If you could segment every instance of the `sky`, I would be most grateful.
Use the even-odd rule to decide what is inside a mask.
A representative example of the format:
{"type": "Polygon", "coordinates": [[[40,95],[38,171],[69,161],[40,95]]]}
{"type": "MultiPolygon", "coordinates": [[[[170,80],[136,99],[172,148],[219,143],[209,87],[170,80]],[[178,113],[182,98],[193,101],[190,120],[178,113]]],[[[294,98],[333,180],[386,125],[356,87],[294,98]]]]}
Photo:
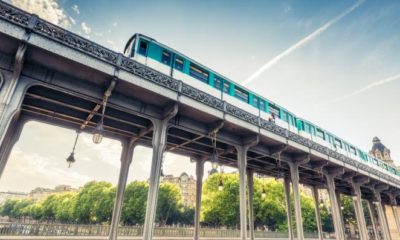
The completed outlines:
{"type": "MultiPolygon", "coordinates": [[[[371,148],[373,136],[378,136],[391,151],[392,158],[400,164],[400,127],[398,127],[400,94],[400,9],[400,1],[378,0],[306,1],[173,1],[142,1],[128,0],[124,1],[26,0],[7,0],[13,4],[65,28],[116,51],[121,51],[130,36],[138,32],[149,36],[187,55],[201,63],[275,102],[299,116],[316,124],[366,151],[371,148]]],[[[60,183],[78,186],[89,180],[104,180],[116,183],[119,169],[120,143],[108,139],[99,145],[91,144],[91,136],[82,135],[77,146],[77,162],[70,168],[66,168],[65,159],[72,148],[75,132],[37,123],[29,123],[24,129],[20,140],[15,147],[0,183],[0,190],[12,190],[27,191],[36,186],[51,187],[60,183]],[[25,184],[16,184],[11,180],[23,176],[28,180],[25,184]]],[[[149,175],[151,148],[137,148],[128,180],[146,180],[149,175]]],[[[194,175],[194,164],[184,157],[168,154],[165,161],[165,173],[177,175],[184,171],[194,175]]]]}

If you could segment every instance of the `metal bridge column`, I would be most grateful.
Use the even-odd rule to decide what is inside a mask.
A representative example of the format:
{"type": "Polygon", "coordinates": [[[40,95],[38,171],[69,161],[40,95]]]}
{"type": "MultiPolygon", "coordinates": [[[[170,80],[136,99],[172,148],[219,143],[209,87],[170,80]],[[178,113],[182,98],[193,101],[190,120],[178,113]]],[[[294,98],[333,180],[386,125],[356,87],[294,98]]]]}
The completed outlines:
{"type": "Polygon", "coordinates": [[[335,193],[337,201],[339,213],[340,218],[339,221],[340,219],[340,224],[342,228],[342,231],[344,235],[345,238],[346,236],[345,225],[343,213],[341,203],[340,192],[337,190],[335,190],[335,193]]]}
{"type": "Polygon", "coordinates": [[[153,236],[156,213],[158,195],[159,187],[159,183],[161,172],[162,162],[163,156],[167,141],[168,121],[176,115],[178,110],[178,106],[179,105],[175,104],[171,107],[166,108],[164,115],[163,120],[156,119],[152,119],[153,127],[153,134],[152,145],[153,147],[152,162],[150,171],[149,186],[147,202],[145,218],[145,222],[143,232],[143,240],[152,240],[153,236]]]}
{"type": "Polygon", "coordinates": [[[249,209],[249,224],[250,236],[250,240],[254,240],[255,236],[254,235],[254,210],[253,206],[254,194],[254,174],[253,170],[250,170],[249,168],[247,177],[248,179],[248,193],[249,197],[248,201],[249,209]]]}
{"type": "Polygon", "coordinates": [[[293,227],[291,210],[290,197],[290,179],[289,177],[285,177],[284,179],[284,183],[285,199],[287,210],[288,231],[288,236],[289,240],[293,240],[294,239],[293,232],[293,227]]]}
{"type": "Polygon", "coordinates": [[[293,190],[294,202],[295,213],[296,221],[297,239],[302,240],[304,239],[303,227],[303,223],[302,216],[300,200],[299,185],[299,174],[298,163],[289,163],[291,176],[292,186],[293,190]]]}
{"type": "MultiPolygon", "coordinates": [[[[0,179],[7,163],[8,158],[13,146],[19,138],[25,121],[21,124],[20,115],[20,111],[22,102],[27,88],[29,87],[30,83],[27,79],[23,79],[18,82],[13,90],[12,97],[7,103],[3,97],[0,103],[1,118],[0,123],[0,179]]],[[[0,88],[0,95],[7,94],[2,91],[7,91],[0,88]]],[[[4,84],[10,84],[6,79],[4,84]]]]}
{"type": "Polygon", "coordinates": [[[109,240],[116,240],[118,233],[118,227],[120,220],[125,191],[129,169],[133,156],[135,146],[136,146],[135,142],[136,138],[123,143],[122,153],[121,158],[121,164],[117,189],[112,218],[109,233],[109,240]]]}
{"type": "Polygon", "coordinates": [[[202,194],[202,190],[204,170],[204,160],[196,160],[196,203],[195,210],[194,229],[194,240],[199,240],[200,220],[201,200],[202,194]]]}
{"type": "Polygon", "coordinates": [[[335,186],[334,177],[338,175],[343,174],[343,169],[338,169],[329,172],[325,172],[325,176],[327,181],[327,188],[330,200],[332,213],[333,221],[336,235],[336,239],[340,240],[344,240],[345,238],[342,225],[340,213],[338,208],[339,208],[338,200],[335,191],[335,186]]]}
{"type": "Polygon", "coordinates": [[[388,195],[390,199],[392,209],[395,220],[398,233],[400,233],[400,221],[399,216],[397,210],[397,204],[396,195],[395,195],[391,193],[392,194],[388,194],[388,195]]]}
{"type": "Polygon", "coordinates": [[[240,182],[239,183],[240,208],[240,239],[242,240],[246,240],[247,238],[247,212],[246,189],[246,182],[247,160],[247,152],[249,148],[257,144],[258,142],[258,137],[255,137],[257,138],[251,140],[247,143],[240,146],[235,146],[236,150],[237,150],[238,164],[240,182]]]}
{"type": "Polygon", "coordinates": [[[389,186],[385,185],[379,185],[373,189],[373,192],[375,197],[375,201],[373,202],[376,207],[378,214],[378,219],[383,235],[383,240],[390,240],[391,238],[387,222],[384,210],[383,209],[381,198],[381,191],[383,190],[387,190],[389,186]]]}
{"type": "Polygon", "coordinates": [[[373,228],[375,239],[375,240],[379,240],[380,238],[380,237],[377,226],[376,217],[376,212],[373,204],[371,200],[368,200],[367,203],[369,213],[371,220],[371,221],[373,228]]]}
{"type": "Polygon", "coordinates": [[[11,152],[13,147],[19,139],[23,128],[25,123],[25,120],[18,119],[18,118],[19,117],[15,116],[10,123],[1,145],[0,146],[0,178],[1,178],[9,158],[11,152]]]}
{"type": "Polygon", "coordinates": [[[323,232],[322,228],[320,212],[319,203],[319,194],[317,186],[313,185],[315,186],[310,187],[312,188],[312,193],[314,201],[315,206],[316,224],[317,222],[318,238],[319,240],[323,240],[323,232]]]}
{"type": "Polygon", "coordinates": [[[362,204],[361,191],[360,186],[364,184],[369,182],[369,179],[366,177],[352,177],[354,178],[350,181],[353,187],[354,196],[353,197],[353,203],[357,220],[358,229],[360,234],[360,239],[363,240],[368,240],[368,234],[366,222],[362,204]]]}

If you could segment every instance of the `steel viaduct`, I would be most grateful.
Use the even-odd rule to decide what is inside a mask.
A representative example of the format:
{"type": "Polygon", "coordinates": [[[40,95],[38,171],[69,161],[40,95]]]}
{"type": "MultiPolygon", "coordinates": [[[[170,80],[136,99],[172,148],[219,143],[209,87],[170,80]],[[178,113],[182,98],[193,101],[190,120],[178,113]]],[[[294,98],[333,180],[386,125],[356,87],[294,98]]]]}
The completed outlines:
{"type": "MultiPolygon", "coordinates": [[[[339,240],[345,239],[343,219],[338,198],[341,194],[352,195],[361,239],[369,239],[361,200],[366,199],[371,212],[377,211],[377,219],[373,218],[374,232],[385,240],[391,239],[384,208],[388,206],[393,208],[399,230],[400,224],[396,209],[400,183],[400,178],[382,170],[376,169],[365,163],[350,158],[291,132],[255,115],[212,96],[180,81],[160,73],[108,49],[5,3],[0,0],[0,177],[6,165],[12,148],[18,139],[25,123],[30,120],[39,121],[84,132],[91,132],[104,115],[104,136],[122,141],[123,149],[115,203],[109,235],[110,240],[117,239],[117,230],[128,172],[136,145],[152,146],[153,152],[149,182],[149,189],[143,239],[152,240],[163,153],[167,151],[185,155],[196,161],[197,191],[194,240],[198,240],[199,218],[204,161],[209,161],[213,150],[211,135],[216,133],[216,146],[219,160],[222,164],[238,168],[240,179],[240,239],[254,238],[252,199],[254,173],[266,175],[284,179],[287,204],[290,200],[290,184],[293,190],[296,231],[289,227],[289,239],[304,239],[299,190],[299,184],[311,186],[314,197],[319,238],[322,239],[321,222],[318,207],[318,188],[324,188],[328,190],[336,236],[339,240]]],[[[292,220],[288,213],[289,226],[292,220]]]]}

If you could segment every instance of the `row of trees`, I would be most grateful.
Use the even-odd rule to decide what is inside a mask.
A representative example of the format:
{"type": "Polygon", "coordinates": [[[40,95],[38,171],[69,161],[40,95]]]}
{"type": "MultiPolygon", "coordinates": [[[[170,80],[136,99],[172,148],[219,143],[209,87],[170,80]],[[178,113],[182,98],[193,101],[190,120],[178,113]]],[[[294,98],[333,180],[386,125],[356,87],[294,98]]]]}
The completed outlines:
{"type": "MultiPolygon", "coordinates": [[[[50,195],[45,198],[35,202],[31,199],[8,199],[3,205],[1,209],[1,215],[14,218],[21,219],[29,218],[41,221],[67,223],[92,224],[109,224],[111,220],[116,188],[106,181],[98,182],[92,181],[84,185],[79,192],[55,193],[50,195]]],[[[181,194],[179,189],[176,185],[169,183],[162,183],[160,187],[156,220],[162,225],[180,222],[192,224],[194,216],[194,210],[183,206],[181,194]]],[[[148,186],[146,182],[135,181],[127,185],[122,214],[121,219],[122,223],[128,225],[143,224],[146,205],[148,186]]]]}
{"type": "MultiPolygon", "coordinates": [[[[92,181],[84,185],[79,192],[71,192],[59,194],[53,194],[36,202],[30,199],[15,200],[11,199],[7,200],[1,209],[1,215],[21,219],[28,217],[39,221],[86,224],[110,224],[115,195],[115,187],[107,182],[98,182],[92,181]]],[[[214,226],[238,227],[240,222],[239,205],[239,183],[237,174],[213,174],[204,182],[201,217],[203,225],[214,226]],[[223,184],[223,190],[218,190],[221,180],[223,184]]],[[[287,227],[286,207],[283,187],[282,183],[273,179],[263,179],[255,178],[254,185],[254,202],[255,226],[261,228],[268,228],[269,230],[286,231],[287,227]]],[[[159,192],[156,220],[160,225],[179,223],[193,225],[194,211],[193,207],[187,207],[182,204],[182,196],[177,185],[169,183],[162,183],[159,192]]],[[[121,223],[125,225],[141,225],[144,221],[148,188],[147,182],[135,181],[127,185],[121,219],[121,223]]],[[[301,197],[301,205],[303,216],[304,231],[316,231],[316,224],[313,199],[302,192],[301,197]]],[[[320,204],[321,215],[324,231],[331,232],[333,228],[331,216],[326,205],[320,204]]],[[[356,222],[350,198],[342,198],[344,215],[348,223],[356,222]]],[[[292,200],[292,209],[294,209],[292,200]]]]}

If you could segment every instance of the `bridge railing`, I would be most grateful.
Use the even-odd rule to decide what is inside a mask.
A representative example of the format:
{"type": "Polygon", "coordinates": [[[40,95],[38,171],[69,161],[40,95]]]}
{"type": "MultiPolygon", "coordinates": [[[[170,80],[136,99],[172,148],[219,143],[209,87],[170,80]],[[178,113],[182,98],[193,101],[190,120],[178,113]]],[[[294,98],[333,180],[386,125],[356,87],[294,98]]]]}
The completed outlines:
{"type": "MultiPolygon", "coordinates": [[[[107,236],[109,231],[109,225],[89,225],[67,224],[20,223],[0,223],[0,236],[107,236]]],[[[186,227],[156,227],[154,231],[154,236],[173,237],[192,237],[195,229],[186,227]]],[[[219,237],[223,238],[236,237],[240,237],[240,231],[235,229],[202,228],[200,231],[200,237],[219,237]]],[[[143,232],[143,228],[140,226],[121,226],[118,230],[118,235],[123,236],[142,236],[143,232]]],[[[277,232],[255,231],[255,237],[260,238],[288,238],[288,232],[277,232]]],[[[317,233],[306,233],[304,237],[311,238],[317,238],[317,233]]]]}

